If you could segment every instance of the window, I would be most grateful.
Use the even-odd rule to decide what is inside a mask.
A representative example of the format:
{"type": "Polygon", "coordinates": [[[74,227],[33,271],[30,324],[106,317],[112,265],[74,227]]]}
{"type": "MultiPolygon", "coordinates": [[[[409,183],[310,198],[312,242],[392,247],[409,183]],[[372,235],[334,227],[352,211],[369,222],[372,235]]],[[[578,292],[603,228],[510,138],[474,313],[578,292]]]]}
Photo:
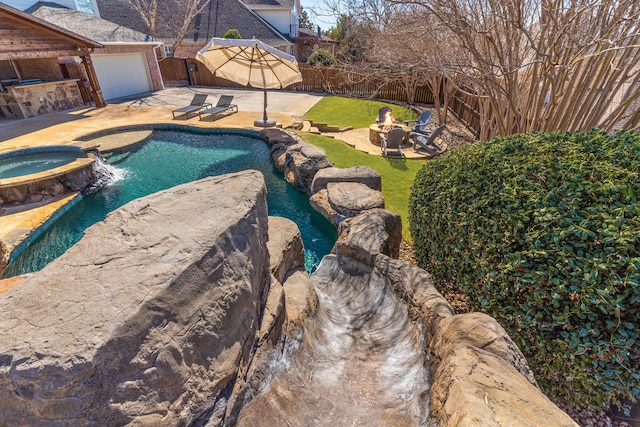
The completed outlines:
{"type": "Polygon", "coordinates": [[[166,57],[173,57],[173,51],[172,46],[169,46],[165,45],[164,48],[164,52],[166,57]]]}
{"type": "Polygon", "coordinates": [[[74,0],[75,2],[75,7],[78,11],[93,15],[97,15],[96,14],[93,8],[93,4],[91,0],[74,0]]]}

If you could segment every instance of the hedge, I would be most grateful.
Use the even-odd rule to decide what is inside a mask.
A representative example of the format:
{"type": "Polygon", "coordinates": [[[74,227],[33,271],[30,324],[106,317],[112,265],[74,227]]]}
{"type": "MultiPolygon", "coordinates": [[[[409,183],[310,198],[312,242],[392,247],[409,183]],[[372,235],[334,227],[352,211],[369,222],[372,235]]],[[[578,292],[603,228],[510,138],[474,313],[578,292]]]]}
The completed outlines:
{"type": "Polygon", "coordinates": [[[543,391],[556,401],[601,410],[613,405],[625,408],[620,398],[635,399],[640,395],[639,315],[640,311],[640,131],[623,131],[611,136],[602,131],[594,130],[588,132],[515,135],[469,146],[427,162],[416,177],[410,198],[409,221],[418,263],[432,274],[438,284],[454,284],[469,300],[473,308],[493,316],[505,327],[527,358],[543,391]]]}

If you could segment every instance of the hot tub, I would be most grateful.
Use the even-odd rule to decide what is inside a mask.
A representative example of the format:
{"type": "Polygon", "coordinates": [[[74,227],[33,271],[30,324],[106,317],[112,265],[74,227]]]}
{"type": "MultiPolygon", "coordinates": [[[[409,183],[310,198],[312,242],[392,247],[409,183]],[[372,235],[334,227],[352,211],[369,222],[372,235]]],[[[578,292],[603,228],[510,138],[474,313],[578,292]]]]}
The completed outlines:
{"type": "Polygon", "coordinates": [[[59,145],[55,146],[41,146],[9,151],[0,153],[0,207],[6,207],[37,202],[58,196],[74,192],[81,191],[92,184],[95,178],[95,173],[92,166],[95,161],[95,155],[87,153],[77,146],[59,145]]]}

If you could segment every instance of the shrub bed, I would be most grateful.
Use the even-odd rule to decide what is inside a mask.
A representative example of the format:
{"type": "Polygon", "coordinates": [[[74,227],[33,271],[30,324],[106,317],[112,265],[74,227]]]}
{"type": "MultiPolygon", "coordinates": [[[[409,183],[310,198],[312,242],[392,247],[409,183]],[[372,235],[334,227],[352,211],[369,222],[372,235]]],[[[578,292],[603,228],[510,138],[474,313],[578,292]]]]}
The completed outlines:
{"type": "Polygon", "coordinates": [[[594,129],[589,132],[516,135],[466,147],[426,163],[416,177],[410,198],[409,219],[417,261],[440,283],[455,283],[473,307],[494,317],[505,327],[526,356],[543,391],[556,401],[603,410],[614,404],[624,408],[618,399],[640,397],[639,313],[640,308],[640,132],[625,131],[612,136],[594,129]]]}

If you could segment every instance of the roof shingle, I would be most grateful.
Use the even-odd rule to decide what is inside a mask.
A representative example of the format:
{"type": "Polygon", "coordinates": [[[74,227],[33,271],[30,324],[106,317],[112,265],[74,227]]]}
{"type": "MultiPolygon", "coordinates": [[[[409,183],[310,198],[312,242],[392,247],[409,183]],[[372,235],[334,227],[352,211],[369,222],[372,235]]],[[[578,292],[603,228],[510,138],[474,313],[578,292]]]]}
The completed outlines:
{"type": "MultiPolygon", "coordinates": [[[[239,0],[220,0],[210,2],[208,7],[192,21],[182,43],[189,44],[197,44],[203,46],[213,37],[222,37],[227,30],[234,28],[238,30],[243,38],[250,38],[254,37],[273,46],[290,45],[290,41],[276,30],[239,0]]],[[[148,28],[139,15],[129,5],[126,0],[96,0],[101,16],[105,19],[142,32],[147,32],[148,28]]],[[[171,44],[174,35],[169,27],[160,21],[157,25],[156,38],[171,44]]],[[[158,9],[162,9],[163,0],[159,0],[158,9]]]]}
{"type": "Polygon", "coordinates": [[[66,8],[55,3],[43,2],[39,2],[27,9],[30,14],[60,27],[104,44],[115,43],[131,43],[152,42],[151,36],[94,16],[89,14],[66,8]]]}

